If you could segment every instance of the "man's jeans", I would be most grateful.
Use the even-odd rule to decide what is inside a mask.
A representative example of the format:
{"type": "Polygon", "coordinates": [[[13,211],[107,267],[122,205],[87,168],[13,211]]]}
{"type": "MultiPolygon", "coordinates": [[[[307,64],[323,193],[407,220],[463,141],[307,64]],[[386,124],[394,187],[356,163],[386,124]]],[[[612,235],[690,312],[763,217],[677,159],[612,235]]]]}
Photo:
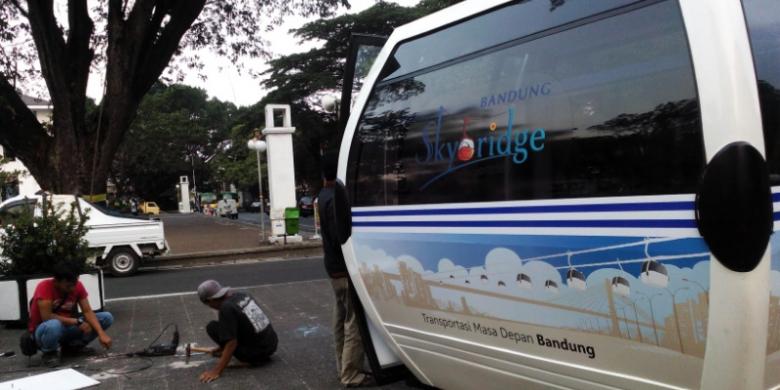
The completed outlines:
{"type": "MultiPolygon", "coordinates": [[[[97,334],[94,330],[88,334],[84,334],[76,325],[69,326],[63,325],[59,320],[53,319],[41,323],[35,330],[35,339],[39,347],[42,352],[48,352],[57,351],[60,346],[70,349],[79,349],[84,347],[96,338],[97,334]]],[[[113,316],[107,312],[100,312],[95,314],[101,326],[104,330],[108,329],[113,323],[113,316]]]]}

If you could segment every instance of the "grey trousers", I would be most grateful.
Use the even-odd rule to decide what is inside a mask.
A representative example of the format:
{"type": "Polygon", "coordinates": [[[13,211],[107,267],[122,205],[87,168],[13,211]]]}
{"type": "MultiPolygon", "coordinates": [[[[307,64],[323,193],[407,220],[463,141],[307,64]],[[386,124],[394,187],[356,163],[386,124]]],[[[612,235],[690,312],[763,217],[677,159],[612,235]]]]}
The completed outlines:
{"type": "Polygon", "coordinates": [[[364,351],[361,337],[354,308],[352,304],[348,277],[330,279],[335,295],[336,301],[334,307],[333,327],[338,371],[341,383],[345,385],[360,384],[366,377],[363,370],[364,351]]]}

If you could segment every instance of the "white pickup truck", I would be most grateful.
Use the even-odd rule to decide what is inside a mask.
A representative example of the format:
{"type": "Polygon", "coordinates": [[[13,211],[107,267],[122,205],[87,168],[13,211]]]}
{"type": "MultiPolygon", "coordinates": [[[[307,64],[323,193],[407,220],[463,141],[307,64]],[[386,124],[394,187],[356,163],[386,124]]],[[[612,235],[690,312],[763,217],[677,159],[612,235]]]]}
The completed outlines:
{"type": "MultiPolygon", "coordinates": [[[[86,224],[89,230],[85,238],[90,247],[99,250],[95,260],[97,265],[109,269],[114,276],[128,276],[135,273],[143,260],[152,259],[157,255],[167,252],[168,247],[164,234],[163,222],[148,218],[123,216],[92,204],[81,198],[71,195],[47,195],[45,201],[53,203],[55,210],[70,210],[71,205],[76,205],[78,216],[89,216],[86,224]]],[[[17,196],[0,203],[0,216],[2,227],[12,222],[23,213],[32,211],[37,215],[41,215],[44,195],[17,196]]],[[[0,225],[0,235],[4,231],[0,225]]]]}

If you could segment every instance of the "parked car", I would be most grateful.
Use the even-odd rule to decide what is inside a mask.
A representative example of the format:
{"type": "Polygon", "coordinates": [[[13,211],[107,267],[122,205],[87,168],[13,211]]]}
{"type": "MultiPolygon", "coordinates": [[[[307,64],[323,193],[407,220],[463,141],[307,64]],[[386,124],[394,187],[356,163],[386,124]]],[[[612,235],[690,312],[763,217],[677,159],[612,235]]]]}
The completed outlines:
{"type": "Polygon", "coordinates": [[[234,219],[238,219],[238,208],[237,203],[234,199],[230,198],[226,198],[221,200],[217,202],[217,216],[224,217],[234,219]]]}
{"type": "MultiPolygon", "coordinates": [[[[247,211],[251,212],[256,213],[261,211],[260,204],[262,203],[258,200],[255,200],[248,205],[247,211]]],[[[270,206],[268,198],[266,197],[263,202],[264,204],[264,209],[265,215],[269,213],[270,206]]]]}
{"type": "MultiPolygon", "coordinates": [[[[55,209],[59,208],[68,211],[74,203],[80,217],[88,216],[87,225],[89,229],[85,238],[91,248],[98,250],[96,265],[106,268],[115,276],[128,276],[135,273],[142,262],[151,261],[157,256],[168,252],[168,246],[165,238],[163,222],[146,218],[123,216],[73,195],[47,195],[44,200],[54,203],[55,209]]],[[[43,195],[27,196],[20,195],[0,203],[0,217],[2,226],[13,224],[15,219],[23,213],[33,212],[35,216],[42,214],[43,195]]],[[[4,232],[0,227],[0,236],[4,232]]]]}
{"type": "Polygon", "coordinates": [[[297,206],[299,210],[301,217],[306,217],[314,215],[314,206],[313,197],[309,196],[304,196],[300,198],[297,206]]]}
{"type": "Polygon", "coordinates": [[[147,201],[145,202],[141,202],[139,205],[140,214],[159,216],[160,212],[159,206],[154,202],[147,201]]]}

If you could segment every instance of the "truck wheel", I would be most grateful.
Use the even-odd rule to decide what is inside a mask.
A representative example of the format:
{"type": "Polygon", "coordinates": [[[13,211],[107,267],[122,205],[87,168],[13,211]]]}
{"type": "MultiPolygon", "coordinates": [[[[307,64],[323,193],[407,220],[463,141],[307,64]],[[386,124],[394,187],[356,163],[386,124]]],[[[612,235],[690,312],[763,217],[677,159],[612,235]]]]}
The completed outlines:
{"type": "Polygon", "coordinates": [[[115,249],[110,253],[108,260],[108,265],[112,274],[112,275],[120,277],[133,275],[137,270],[140,264],[140,261],[137,255],[129,248],[121,248],[115,249]]]}

